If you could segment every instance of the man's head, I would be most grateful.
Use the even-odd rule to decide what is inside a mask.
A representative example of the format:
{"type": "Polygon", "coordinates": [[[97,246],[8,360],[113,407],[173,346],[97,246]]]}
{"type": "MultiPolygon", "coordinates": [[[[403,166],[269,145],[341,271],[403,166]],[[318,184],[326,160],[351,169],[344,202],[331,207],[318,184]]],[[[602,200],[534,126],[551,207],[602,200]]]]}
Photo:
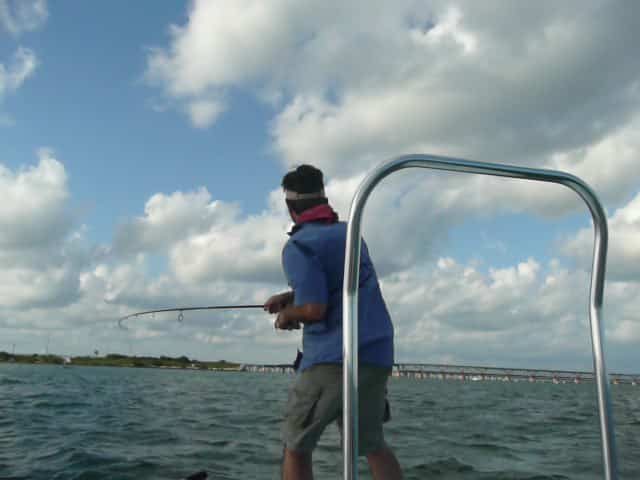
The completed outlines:
{"type": "Polygon", "coordinates": [[[302,165],[289,172],[283,177],[282,186],[285,192],[286,202],[289,208],[290,213],[295,222],[297,216],[306,210],[316,206],[328,203],[324,190],[323,175],[320,170],[310,165],[302,165]]]}

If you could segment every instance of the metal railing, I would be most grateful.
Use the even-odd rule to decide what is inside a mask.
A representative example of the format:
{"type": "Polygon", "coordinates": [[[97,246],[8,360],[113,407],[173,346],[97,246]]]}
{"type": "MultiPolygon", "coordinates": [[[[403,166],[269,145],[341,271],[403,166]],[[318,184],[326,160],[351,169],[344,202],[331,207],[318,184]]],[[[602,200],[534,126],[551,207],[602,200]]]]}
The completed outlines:
{"type": "Polygon", "coordinates": [[[605,480],[617,480],[617,465],[613,418],[603,350],[603,332],[601,323],[608,235],[606,215],[596,195],[587,184],[577,177],[564,172],[490,163],[484,163],[431,155],[412,154],[398,157],[379,166],[367,176],[357,190],[352,201],[347,232],[343,295],[343,349],[344,367],[343,372],[344,480],[358,480],[358,427],[358,291],[361,249],[361,223],[364,207],[369,196],[378,183],[393,172],[414,167],[524,179],[561,184],[573,190],[585,201],[592,215],[595,234],[590,294],[590,325],[600,425],[604,475],[605,480]]]}

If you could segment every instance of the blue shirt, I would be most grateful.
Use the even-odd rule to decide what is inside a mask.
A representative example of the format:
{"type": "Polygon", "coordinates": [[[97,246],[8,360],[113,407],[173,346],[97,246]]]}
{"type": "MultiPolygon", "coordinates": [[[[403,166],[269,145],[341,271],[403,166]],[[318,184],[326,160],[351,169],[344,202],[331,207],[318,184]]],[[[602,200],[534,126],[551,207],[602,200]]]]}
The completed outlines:
{"type": "MultiPolygon", "coordinates": [[[[303,326],[303,347],[304,355],[300,367],[301,371],[320,363],[342,363],[343,342],[342,327],[342,298],[344,263],[347,225],[343,222],[329,224],[309,222],[298,226],[283,249],[282,259],[283,268],[294,294],[294,306],[308,304],[327,304],[326,316],[319,322],[303,326]]],[[[378,280],[365,243],[362,244],[359,290],[359,362],[384,367],[391,367],[394,361],[393,342],[393,326],[379,287],[378,280]]]]}

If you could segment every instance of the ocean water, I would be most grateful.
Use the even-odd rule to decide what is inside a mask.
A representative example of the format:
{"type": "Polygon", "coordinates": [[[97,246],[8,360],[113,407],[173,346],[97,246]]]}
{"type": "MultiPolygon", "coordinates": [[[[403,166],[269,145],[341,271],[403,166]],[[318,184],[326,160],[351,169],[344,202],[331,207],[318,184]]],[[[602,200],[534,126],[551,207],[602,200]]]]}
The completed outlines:
{"type": "MultiPolygon", "coordinates": [[[[202,469],[213,479],[279,479],[282,448],[279,435],[280,419],[292,375],[116,368],[41,366],[0,364],[0,478],[4,480],[179,479],[202,469]]],[[[385,427],[386,438],[398,456],[407,479],[514,479],[523,480],[562,479],[601,479],[602,475],[594,384],[571,385],[391,379],[390,392],[393,420],[385,427]]],[[[621,479],[640,479],[640,386],[612,386],[621,479]]],[[[316,479],[340,479],[342,459],[337,428],[330,426],[313,457],[316,479]]],[[[370,478],[365,461],[361,462],[362,478],[370,478]]]]}

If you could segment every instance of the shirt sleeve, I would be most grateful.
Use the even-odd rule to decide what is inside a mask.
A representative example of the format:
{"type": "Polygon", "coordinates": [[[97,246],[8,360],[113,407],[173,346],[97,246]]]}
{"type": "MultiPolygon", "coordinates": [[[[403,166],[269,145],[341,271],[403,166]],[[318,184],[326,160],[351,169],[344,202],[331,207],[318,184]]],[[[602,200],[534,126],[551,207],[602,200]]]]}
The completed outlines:
{"type": "Polygon", "coordinates": [[[283,251],[283,268],[289,284],[295,293],[294,302],[295,307],[307,304],[328,304],[328,291],[326,274],[319,261],[312,252],[305,251],[298,245],[294,242],[290,241],[285,247],[283,251]]]}

